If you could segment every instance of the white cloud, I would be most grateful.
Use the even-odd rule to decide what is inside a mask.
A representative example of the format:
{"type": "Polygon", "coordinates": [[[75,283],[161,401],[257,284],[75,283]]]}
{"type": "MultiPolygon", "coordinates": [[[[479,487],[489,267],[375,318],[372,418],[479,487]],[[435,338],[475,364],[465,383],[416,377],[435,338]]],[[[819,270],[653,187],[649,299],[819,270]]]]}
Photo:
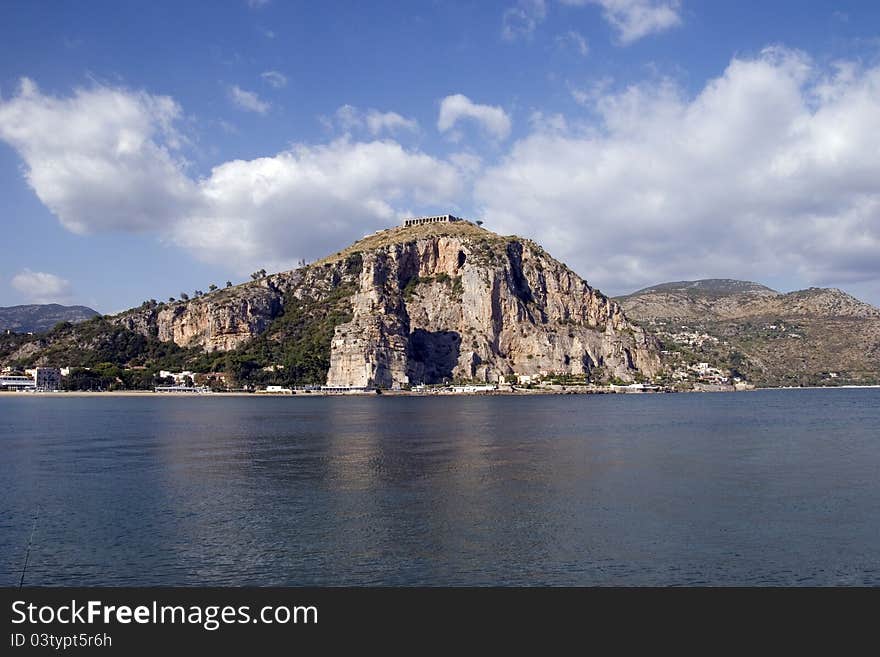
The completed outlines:
{"type": "MultiPolygon", "coordinates": [[[[170,98],[104,87],[75,91],[70,98],[57,98],[40,93],[32,82],[25,80],[18,95],[0,102],[0,138],[13,146],[24,160],[27,179],[35,192],[68,229],[78,232],[150,230],[166,241],[188,248],[200,259],[225,263],[242,274],[259,267],[273,268],[324,255],[367,232],[390,224],[405,210],[424,207],[427,212],[454,206],[464,193],[461,171],[456,165],[401,146],[392,140],[359,142],[346,137],[324,145],[299,145],[270,157],[222,163],[199,181],[187,175],[184,163],[171,155],[175,147],[185,143],[173,127],[183,113],[170,98]]],[[[376,129],[385,130],[390,120],[379,118],[376,129]]]]}
{"type": "Polygon", "coordinates": [[[603,16],[617,32],[620,42],[625,45],[632,43],[648,35],[661,32],[681,24],[681,0],[562,0],[563,4],[578,6],[593,4],[601,6],[603,10],[603,16]]]}
{"type": "Polygon", "coordinates": [[[47,303],[59,303],[63,304],[70,303],[71,297],[71,285],[69,281],[51,273],[30,271],[30,269],[25,269],[11,278],[11,286],[25,297],[26,302],[42,304],[47,303]]]}
{"type": "Polygon", "coordinates": [[[248,6],[253,9],[258,9],[263,7],[269,4],[271,0],[245,0],[248,6]]]}
{"type": "Polygon", "coordinates": [[[437,125],[439,132],[449,132],[462,119],[472,119],[478,122],[487,133],[498,139],[505,139],[511,131],[511,119],[501,107],[476,104],[460,93],[442,98],[437,125]]]}
{"type": "Polygon", "coordinates": [[[669,279],[736,276],[771,282],[784,280],[821,284],[880,281],[880,78],[880,67],[861,69],[853,63],[822,71],[803,54],[773,47],[754,59],[733,59],[723,74],[692,98],[670,80],[640,85],[596,97],[590,115],[548,128],[539,123],[530,136],[516,143],[501,163],[485,172],[474,192],[492,229],[531,234],[595,283],[615,293],[669,279]]]}
{"type": "Polygon", "coordinates": [[[286,76],[278,71],[271,70],[261,73],[261,78],[275,89],[279,89],[285,87],[288,81],[286,76]]]}
{"type": "Polygon", "coordinates": [[[464,193],[459,174],[454,166],[421,153],[408,151],[393,141],[354,142],[344,138],[321,146],[300,145],[272,157],[227,162],[213,169],[210,176],[200,182],[200,191],[204,202],[198,211],[179,223],[171,235],[175,242],[208,259],[228,262],[241,271],[257,265],[275,269],[291,266],[299,257],[314,258],[334,251],[347,242],[394,222],[403,209],[413,206],[449,207],[464,193]]]}
{"type": "Polygon", "coordinates": [[[506,9],[502,15],[502,26],[501,35],[504,40],[513,41],[523,38],[531,39],[538,24],[543,21],[546,16],[546,5],[544,0],[520,0],[517,4],[506,9]]]}
{"type": "Polygon", "coordinates": [[[154,230],[167,224],[192,202],[194,186],[183,173],[183,162],[176,154],[183,141],[173,124],[181,117],[180,107],[169,97],[97,86],[89,89],[77,89],[68,99],[42,94],[33,81],[24,78],[17,95],[7,100],[0,100],[0,138],[15,147],[26,164],[26,179],[42,202],[58,217],[66,228],[77,233],[113,230],[154,230]]]}
{"type": "Polygon", "coordinates": [[[343,133],[348,134],[358,131],[364,131],[374,137],[383,133],[396,134],[403,132],[418,133],[420,124],[414,119],[405,117],[395,112],[384,112],[374,109],[364,111],[351,105],[347,104],[338,108],[332,117],[321,117],[321,121],[331,131],[337,129],[343,133]]]}
{"type": "MultiPolygon", "coordinates": [[[[880,289],[880,66],[842,62],[828,69],[793,51],[773,47],[752,58],[734,58],[723,72],[693,95],[668,79],[615,89],[605,80],[580,95],[585,109],[566,115],[533,111],[526,137],[514,143],[496,164],[464,149],[444,160],[403,146],[391,139],[362,141],[348,135],[321,145],[300,144],[268,157],[221,163],[200,180],[188,175],[180,152],[187,143],[175,129],[183,114],[172,98],[97,86],[60,98],[42,93],[27,79],[16,96],[0,100],[0,137],[21,154],[28,183],[67,229],[78,231],[148,230],[208,261],[223,262],[238,272],[277,268],[334,251],[351,240],[392,222],[405,211],[433,211],[468,204],[471,180],[476,208],[494,231],[531,235],[605,291],[616,293],[664,280],[705,277],[743,277],[763,281],[880,289]]],[[[510,134],[510,120],[501,108],[476,105],[463,96],[451,96],[443,101],[437,127],[447,135],[471,117],[497,138],[510,134]]],[[[369,136],[369,112],[347,107],[336,118],[369,136]]],[[[376,131],[388,130],[385,118],[376,122],[376,131]]]]}
{"type": "Polygon", "coordinates": [[[326,119],[326,125],[332,129],[336,125],[343,133],[349,133],[355,130],[363,129],[363,119],[361,111],[357,108],[349,104],[345,104],[338,108],[331,119],[326,119]]]}
{"type": "Polygon", "coordinates": [[[574,30],[569,30],[569,31],[556,37],[556,42],[559,47],[571,47],[582,56],[588,55],[589,51],[588,43],[583,35],[574,30]]]}
{"type": "Polygon", "coordinates": [[[228,90],[230,100],[240,109],[266,115],[271,106],[268,102],[262,100],[256,93],[242,89],[236,85],[231,85],[228,90]]]}
{"type": "Polygon", "coordinates": [[[392,133],[402,130],[407,131],[418,131],[418,123],[413,119],[408,119],[395,112],[381,112],[374,110],[369,110],[366,116],[366,124],[368,129],[372,135],[377,135],[384,131],[392,133]]]}
{"type": "Polygon", "coordinates": [[[482,158],[472,152],[466,151],[461,151],[450,155],[449,160],[456,166],[466,179],[473,180],[482,168],[483,164],[482,158]]]}

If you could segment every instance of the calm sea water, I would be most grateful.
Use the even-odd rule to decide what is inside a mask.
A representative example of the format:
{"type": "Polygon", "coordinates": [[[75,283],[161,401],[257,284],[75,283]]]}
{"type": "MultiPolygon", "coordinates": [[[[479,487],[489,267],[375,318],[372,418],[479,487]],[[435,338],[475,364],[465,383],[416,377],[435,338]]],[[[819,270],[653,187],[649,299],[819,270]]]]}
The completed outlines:
{"type": "Polygon", "coordinates": [[[166,398],[0,397],[0,585],[18,585],[32,529],[33,538],[25,585],[414,585],[418,584],[795,585],[880,584],[880,389],[762,391],[742,394],[406,398],[166,398]]]}

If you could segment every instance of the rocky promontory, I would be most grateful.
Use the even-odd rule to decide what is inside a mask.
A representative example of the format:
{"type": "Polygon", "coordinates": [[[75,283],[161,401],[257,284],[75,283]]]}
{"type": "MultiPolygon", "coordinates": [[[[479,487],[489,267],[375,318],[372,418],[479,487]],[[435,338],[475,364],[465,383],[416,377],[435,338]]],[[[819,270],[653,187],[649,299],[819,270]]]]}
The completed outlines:
{"type": "Polygon", "coordinates": [[[111,318],[111,322],[135,333],[208,353],[251,354],[260,366],[288,370],[287,381],[296,380],[295,371],[304,372],[297,358],[318,359],[308,371],[321,370],[320,358],[326,359],[324,375],[329,386],[390,387],[458,380],[496,382],[502,376],[548,372],[583,375],[597,381],[651,376],[660,368],[656,341],[626,319],[620,306],[596,290],[534,242],[516,237],[503,237],[466,221],[394,228],[378,232],[329,257],[309,265],[185,301],[145,305],[111,318]]]}
{"type": "Polygon", "coordinates": [[[390,229],[356,243],[336,258],[360,252],[363,265],[351,300],[352,320],[336,327],[331,347],[330,385],[384,386],[462,380],[496,382],[501,375],[550,372],[632,380],[636,373],[652,376],[660,366],[655,342],[626,319],[619,305],[600,293],[533,242],[515,237],[502,237],[466,222],[390,229]]]}

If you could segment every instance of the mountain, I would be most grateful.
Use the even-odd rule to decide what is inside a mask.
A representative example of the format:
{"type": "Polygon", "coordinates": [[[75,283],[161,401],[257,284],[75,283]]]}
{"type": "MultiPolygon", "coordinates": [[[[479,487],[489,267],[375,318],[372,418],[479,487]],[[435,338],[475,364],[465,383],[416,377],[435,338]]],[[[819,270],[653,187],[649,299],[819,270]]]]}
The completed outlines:
{"type": "Polygon", "coordinates": [[[666,293],[679,293],[708,298],[747,293],[764,293],[779,294],[768,287],[754,282],[731,279],[701,279],[703,280],[669,282],[656,285],[634,292],[631,296],[643,296],[647,294],[666,293]]]}
{"type": "Polygon", "coordinates": [[[87,328],[72,327],[28,344],[0,344],[0,360],[29,363],[76,359],[79,363],[94,362],[96,348],[106,357],[116,343],[125,348],[126,362],[117,357],[106,361],[117,366],[174,364],[204,371],[225,371],[244,383],[326,383],[331,385],[394,387],[400,385],[449,381],[497,381],[499,376],[553,372],[585,376],[595,381],[630,380],[658,373],[660,365],[658,342],[643,330],[628,321],[619,305],[593,288],[534,242],[513,236],[503,237],[465,221],[392,228],[372,234],[339,252],[307,266],[205,294],[191,300],[160,303],[152,301],[113,317],[90,322],[87,328]]]}
{"type": "Polygon", "coordinates": [[[32,305],[22,305],[7,307],[0,307],[0,331],[10,330],[16,333],[37,333],[47,331],[60,322],[70,322],[75,323],[84,321],[98,315],[97,311],[84,306],[65,306],[57,304],[36,304],[32,305]]]}
{"type": "Polygon", "coordinates": [[[880,310],[837,289],[813,288],[783,294],[757,283],[719,279],[667,283],[643,289],[618,299],[629,317],[657,335],[664,344],[666,362],[673,367],[686,368],[688,362],[710,362],[736,373],[760,385],[814,385],[867,384],[880,382],[880,310]]]}

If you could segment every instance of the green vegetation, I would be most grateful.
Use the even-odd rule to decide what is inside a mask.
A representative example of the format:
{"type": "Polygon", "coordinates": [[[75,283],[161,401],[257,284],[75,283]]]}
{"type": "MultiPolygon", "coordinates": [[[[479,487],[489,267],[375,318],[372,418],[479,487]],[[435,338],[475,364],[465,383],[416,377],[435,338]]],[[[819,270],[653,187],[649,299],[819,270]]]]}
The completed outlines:
{"type": "MultiPolygon", "coordinates": [[[[159,370],[225,373],[233,385],[280,384],[323,384],[330,365],[330,345],[336,326],[351,320],[351,297],[357,287],[355,281],[362,269],[363,257],[360,252],[351,252],[342,267],[328,272],[325,279],[323,267],[316,278],[287,293],[281,314],[262,333],[237,349],[227,352],[205,352],[198,348],[182,348],[171,342],[160,341],[150,313],[165,305],[152,299],[144,302],[130,319],[145,322],[148,335],[126,328],[117,319],[99,316],[77,325],[61,321],[49,333],[38,335],[0,334],[0,362],[21,369],[39,364],[75,368],[63,380],[63,388],[82,390],[149,389],[164,382],[157,377],[159,370]]],[[[212,285],[211,293],[227,294],[212,285]]],[[[179,297],[186,302],[188,296],[183,292],[179,297]]]]}
{"type": "Polygon", "coordinates": [[[148,337],[112,323],[104,317],[99,316],[80,324],[59,323],[49,332],[40,336],[8,335],[0,342],[0,359],[19,370],[43,363],[59,366],[76,366],[62,382],[65,389],[86,390],[151,389],[157,382],[156,375],[160,369],[194,369],[203,361],[204,355],[199,350],[182,348],[171,342],[163,342],[152,336],[148,337]],[[13,357],[17,352],[23,354],[17,358],[13,357]],[[30,343],[34,349],[26,349],[30,343]]]}
{"type": "Polygon", "coordinates": [[[549,375],[545,380],[549,383],[557,385],[585,385],[591,382],[591,377],[587,374],[576,374],[558,373],[549,375]]]}
{"type": "Polygon", "coordinates": [[[415,275],[409,279],[403,289],[402,293],[405,300],[410,300],[415,293],[416,287],[420,284],[427,281],[423,279],[417,275],[415,275]]]}
{"type": "MultiPolygon", "coordinates": [[[[185,364],[194,354],[193,350],[182,349],[173,343],[163,342],[154,337],[148,337],[112,323],[103,317],[97,317],[77,325],[61,323],[35,343],[44,348],[26,357],[16,360],[12,364],[19,367],[31,367],[39,361],[62,365],[69,363],[82,367],[95,367],[102,363],[109,363],[121,367],[144,366],[151,364],[164,368],[185,364]]],[[[0,355],[9,356],[9,352],[0,355]]]]}
{"type": "Polygon", "coordinates": [[[355,290],[355,284],[341,284],[324,297],[303,296],[299,298],[293,293],[289,294],[285,302],[285,311],[261,334],[242,347],[226,354],[226,370],[241,384],[277,384],[281,385],[324,384],[330,364],[330,346],[335,327],[352,319],[350,298],[355,290]],[[274,371],[263,369],[273,365],[282,365],[274,371]]]}

